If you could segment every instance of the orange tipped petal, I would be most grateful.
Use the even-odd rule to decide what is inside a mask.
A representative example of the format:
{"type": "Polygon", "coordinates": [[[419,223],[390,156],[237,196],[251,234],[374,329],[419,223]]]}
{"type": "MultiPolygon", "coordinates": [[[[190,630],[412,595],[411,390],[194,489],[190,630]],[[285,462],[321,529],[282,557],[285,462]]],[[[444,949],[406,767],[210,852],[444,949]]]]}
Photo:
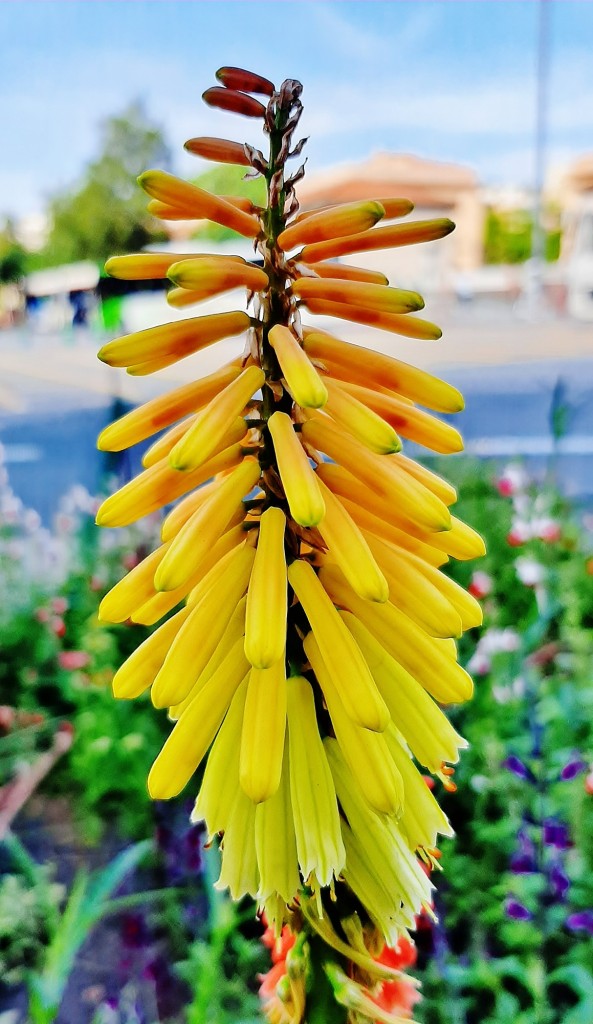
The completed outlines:
{"type": "Polygon", "coordinates": [[[302,277],[293,282],[292,287],[293,292],[298,295],[308,304],[311,300],[345,303],[382,312],[398,314],[421,310],[424,306],[424,300],[417,292],[393,288],[380,284],[302,277]]]}
{"type": "Polygon", "coordinates": [[[263,290],[269,286],[268,276],[263,270],[244,261],[227,260],[223,257],[198,260],[183,260],[172,265],[168,272],[169,279],[179,287],[201,292],[205,298],[236,287],[245,287],[252,291],[263,290]]]}
{"type": "Polygon", "coordinates": [[[261,228],[258,220],[238,209],[221,197],[213,194],[161,170],[148,170],[139,176],[138,181],[141,186],[151,197],[171,206],[181,206],[192,209],[194,217],[208,219],[227,227],[247,237],[256,237],[260,232],[261,228]]]}
{"type": "Polygon", "coordinates": [[[361,306],[354,306],[344,302],[336,302],[315,298],[302,299],[311,312],[318,315],[331,316],[409,337],[424,340],[438,340],[442,335],[441,329],[436,325],[423,319],[404,314],[388,313],[361,306]]]}
{"type": "Polygon", "coordinates": [[[168,362],[173,362],[214,343],[219,340],[245,331],[250,326],[250,319],[247,314],[239,311],[229,313],[213,314],[207,316],[176,321],[121,337],[103,346],[97,355],[101,360],[113,366],[133,366],[170,357],[168,362]]]}
{"type": "Polygon", "coordinates": [[[275,90],[274,84],[269,80],[264,77],[249,71],[235,67],[225,66],[217,70],[215,77],[224,86],[228,89],[235,90],[240,90],[246,92],[252,92],[272,96],[275,90]]]}
{"type": "Polygon", "coordinates": [[[385,285],[389,283],[387,276],[380,272],[333,262],[320,262],[309,266],[305,264],[311,270],[321,278],[330,278],[336,280],[356,281],[370,284],[385,285]]]}
{"type": "Polygon", "coordinates": [[[233,141],[208,137],[198,137],[187,140],[184,147],[187,151],[202,158],[219,162],[245,166],[250,166],[250,162],[242,144],[233,141]]]}
{"type": "Polygon", "coordinates": [[[460,412],[464,407],[463,398],[459,391],[451,385],[424,371],[387,355],[345,342],[326,332],[315,329],[304,328],[304,348],[312,359],[317,359],[325,363],[333,376],[356,383],[387,388],[430,408],[444,412],[460,412]]]}
{"type": "Polygon", "coordinates": [[[339,205],[313,215],[290,226],[280,233],[277,240],[280,247],[285,250],[309,243],[314,243],[367,231],[384,216],[384,208],[373,200],[339,205]]]}
{"type": "Polygon", "coordinates": [[[193,254],[159,253],[141,253],[112,257],[105,262],[105,270],[110,276],[122,280],[148,280],[166,278],[170,266],[181,260],[194,258],[193,254]]]}
{"type": "Polygon", "coordinates": [[[202,98],[207,105],[250,117],[265,118],[266,109],[264,105],[252,97],[247,95],[242,92],[220,87],[211,87],[202,94],[202,98]]]}
{"type": "Polygon", "coordinates": [[[411,222],[400,225],[383,226],[367,232],[325,242],[305,246],[300,256],[303,261],[312,263],[352,253],[402,246],[441,238],[453,231],[455,226],[448,218],[411,222]]]}

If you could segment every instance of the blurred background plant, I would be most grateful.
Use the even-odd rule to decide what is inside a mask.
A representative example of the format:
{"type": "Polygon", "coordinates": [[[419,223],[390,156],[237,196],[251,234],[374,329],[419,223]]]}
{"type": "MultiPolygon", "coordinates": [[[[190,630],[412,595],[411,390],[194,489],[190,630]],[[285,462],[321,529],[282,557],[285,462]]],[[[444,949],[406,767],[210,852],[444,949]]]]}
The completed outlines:
{"type": "MultiPolygon", "coordinates": [[[[2,606],[0,669],[0,822],[5,839],[0,848],[0,1008],[13,1008],[13,1021],[85,1020],[97,1024],[169,1020],[198,1024],[257,1020],[257,973],[269,967],[251,905],[236,907],[211,885],[218,869],[214,849],[204,854],[201,828],[189,824],[190,801],[151,805],[145,790],[146,773],[163,725],[147,703],[114,702],[109,690],[114,669],[136,644],[137,626],[102,626],[96,618],[101,595],[142,555],[157,524],[153,522],[101,536],[90,525],[96,501],[81,488],[66,496],[51,532],[15,498],[5,473],[0,492],[0,571],[2,591],[12,598],[2,606]],[[118,857],[133,866],[138,840],[154,834],[153,856],[126,874],[125,890],[89,917],[74,946],[55,940],[81,894],[98,884],[99,872],[120,882],[118,857]],[[61,976],[62,1011],[56,998],[40,1015],[28,999],[48,961],[47,943],[61,976]],[[55,737],[70,737],[57,756],[55,737]],[[82,942],[93,927],[92,945],[82,942]]],[[[570,507],[555,488],[552,474],[536,483],[519,462],[496,472],[490,464],[460,459],[447,467],[459,487],[459,513],[484,534],[489,552],[479,566],[459,562],[450,572],[484,604],[485,625],[466,641],[462,656],[477,680],[474,702],[452,714],[471,744],[456,771],[457,791],[441,795],[457,835],[445,844],[436,898],[437,925],[422,917],[416,936],[423,1000],[414,1010],[420,1024],[588,1024],[593,1020],[593,857],[589,843],[593,825],[593,691],[590,683],[593,612],[593,516],[570,507]]]]}

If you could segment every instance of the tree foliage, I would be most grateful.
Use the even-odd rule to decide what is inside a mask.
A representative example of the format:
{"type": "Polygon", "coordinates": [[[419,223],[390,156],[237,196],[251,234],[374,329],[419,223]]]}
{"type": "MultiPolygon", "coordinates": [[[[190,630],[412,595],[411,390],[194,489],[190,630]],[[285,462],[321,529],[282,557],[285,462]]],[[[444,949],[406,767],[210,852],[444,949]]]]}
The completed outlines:
{"type": "MultiPolygon", "coordinates": [[[[498,210],[491,208],[487,213],[485,224],[484,245],[484,260],[486,264],[515,264],[524,262],[531,257],[533,242],[533,216],[530,211],[518,209],[506,210],[498,210]]],[[[557,213],[553,216],[554,211],[547,211],[547,218],[552,222],[544,227],[544,255],[547,262],[558,260],[560,249],[560,231],[555,222],[558,218],[557,213]]]]}
{"type": "Polygon", "coordinates": [[[26,268],[26,253],[15,237],[11,223],[7,220],[0,230],[0,284],[19,281],[24,276],[26,268]]]}
{"type": "Polygon", "coordinates": [[[146,198],[137,185],[136,178],[147,166],[170,167],[170,154],[161,129],[150,120],[140,102],[132,104],[120,114],[109,119],[102,126],[99,156],[88,165],[78,188],[55,197],[49,206],[52,226],[42,261],[46,266],[86,259],[104,260],[110,255],[140,249],[148,243],[164,236],[156,221],[146,213],[146,198]]]}

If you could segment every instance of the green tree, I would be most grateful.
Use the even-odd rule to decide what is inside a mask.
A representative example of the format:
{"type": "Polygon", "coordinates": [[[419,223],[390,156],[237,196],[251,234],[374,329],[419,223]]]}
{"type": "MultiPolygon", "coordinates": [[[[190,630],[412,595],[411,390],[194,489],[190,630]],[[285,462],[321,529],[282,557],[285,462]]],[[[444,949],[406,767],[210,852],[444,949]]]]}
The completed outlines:
{"type": "Polygon", "coordinates": [[[11,222],[7,220],[0,230],[0,284],[19,281],[24,277],[26,270],[26,255],[25,251],[15,238],[11,222]]]}
{"type": "Polygon", "coordinates": [[[137,185],[136,178],[148,166],[168,168],[170,164],[169,150],[159,127],[150,121],[141,103],[135,102],[119,115],[107,120],[102,126],[100,155],[87,168],[78,189],[55,197],[50,206],[52,227],[41,261],[44,265],[55,265],[83,259],[95,259],[101,262],[110,255],[140,249],[148,243],[164,236],[157,223],[146,211],[146,198],[137,185]]]}
{"type": "MultiPolygon", "coordinates": [[[[491,207],[487,213],[484,234],[484,258],[486,264],[513,264],[525,262],[532,255],[533,225],[533,216],[531,212],[519,209],[507,210],[497,210],[491,207]]],[[[547,262],[553,262],[559,258],[561,233],[559,226],[559,211],[551,208],[545,210],[544,237],[544,254],[547,262]]]]}

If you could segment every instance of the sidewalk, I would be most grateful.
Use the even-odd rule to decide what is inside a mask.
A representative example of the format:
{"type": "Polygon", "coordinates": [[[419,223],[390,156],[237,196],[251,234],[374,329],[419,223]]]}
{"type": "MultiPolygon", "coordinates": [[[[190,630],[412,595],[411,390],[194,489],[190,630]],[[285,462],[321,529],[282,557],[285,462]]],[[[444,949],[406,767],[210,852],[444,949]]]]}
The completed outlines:
{"type": "MultiPolygon", "coordinates": [[[[99,342],[89,335],[30,337],[22,330],[0,335],[0,410],[5,413],[22,412],[44,392],[47,398],[72,390],[69,401],[80,401],[82,394],[120,398],[135,405],[166,389],[211,372],[242,350],[242,337],[224,340],[150,377],[135,378],[101,363],[95,358],[99,342]]],[[[492,320],[471,315],[451,317],[432,315],[443,327],[443,338],[437,342],[417,341],[328,318],[314,318],[318,326],[351,342],[388,353],[431,372],[446,374],[448,368],[471,367],[503,367],[552,360],[559,362],[593,359],[593,325],[564,321],[529,322],[512,319],[507,315],[492,320]]]]}

